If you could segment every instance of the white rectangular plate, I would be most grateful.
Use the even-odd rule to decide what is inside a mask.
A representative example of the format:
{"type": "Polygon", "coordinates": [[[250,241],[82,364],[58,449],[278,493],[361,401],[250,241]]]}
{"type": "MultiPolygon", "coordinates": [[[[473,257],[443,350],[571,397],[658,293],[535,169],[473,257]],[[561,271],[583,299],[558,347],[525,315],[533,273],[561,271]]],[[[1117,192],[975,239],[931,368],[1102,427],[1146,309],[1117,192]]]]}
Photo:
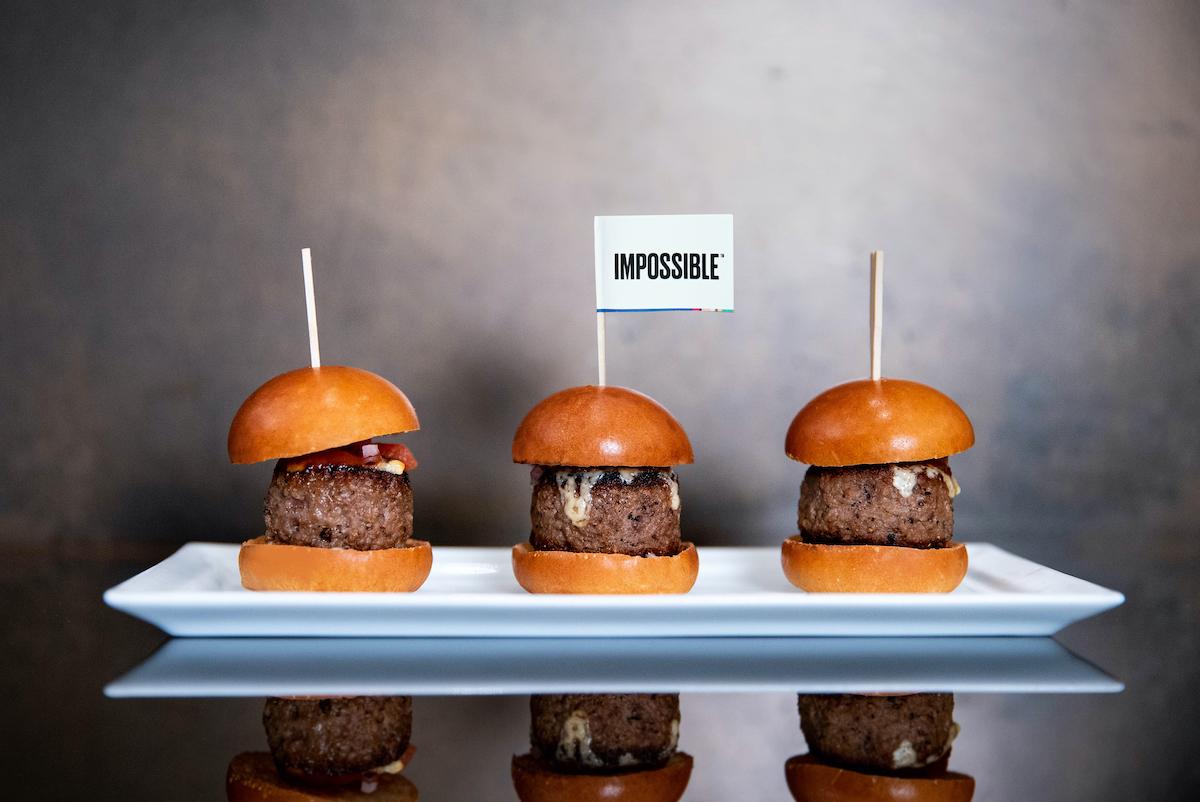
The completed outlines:
{"type": "Polygon", "coordinates": [[[739,638],[402,638],[193,638],[169,640],[147,660],[104,689],[110,697],[193,697],[395,695],[663,692],[761,692],[852,693],[875,692],[1100,693],[1121,691],[1121,683],[1049,638],[739,638]]]}
{"type": "Polygon", "coordinates": [[[686,595],[638,596],[530,595],[513,579],[510,548],[435,547],[432,573],[422,588],[413,593],[250,592],[240,587],[236,544],[189,543],[161,563],[104,593],[107,604],[154,624],[173,636],[463,637],[936,636],[1049,636],[1071,623],[1122,604],[1123,595],[1029,561],[987,544],[969,544],[970,568],[964,583],[951,594],[808,594],[793,588],[782,574],[778,547],[701,547],[700,572],[695,588],[686,595]]]}

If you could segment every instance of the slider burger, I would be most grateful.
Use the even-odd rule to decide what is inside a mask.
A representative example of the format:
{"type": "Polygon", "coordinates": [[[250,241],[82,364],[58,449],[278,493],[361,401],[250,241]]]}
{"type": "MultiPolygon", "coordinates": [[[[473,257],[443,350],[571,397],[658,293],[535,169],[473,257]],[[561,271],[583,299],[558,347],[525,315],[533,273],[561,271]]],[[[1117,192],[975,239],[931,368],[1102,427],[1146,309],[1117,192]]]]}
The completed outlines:
{"type": "Polygon", "coordinates": [[[968,417],[953,400],[933,388],[914,382],[887,378],[848,382],[814,397],[794,418],[786,435],[785,450],[790,458],[810,465],[801,484],[798,515],[799,534],[783,542],[782,567],[790,582],[807,591],[846,592],[948,592],[959,586],[967,571],[966,547],[953,541],[953,500],[960,490],[952,475],[947,458],[974,445],[974,432],[968,417]]]}
{"type": "Polygon", "coordinates": [[[512,759],[512,778],[519,802],[677,802],[686,790],[693,764],[691,756],[677,751],[680,718],[678,694],[565,694],[531,696],[531,752],[512,759]]]}
{"type": "Polygon", "coordinates": [[[227,802],[314,802],[325,800],[388,802],[415,802],[418,798],[417,788],[399,773],[415,751],[410,745],[412,718],[412,698],[407,696],[390,697],[294,698],[270,698],[265,705],[263,717],[270,752],[239,753],[231,762],[226,777],[227,802]]]}
{"type": "Polygon", "coordinates": [[[418,463],[404,445],[372,442],[375,437],[417,430],[420,425],[410,401],[397,387],[373,373],[351,367],[325,366],[295,370],[276,377],[252,392],[235,415],[227,438],[230,461],[241,464],[278,460],[264,503],[265,535],[243,543],[238,557],[243,587],[253,590],[317,591],[414,591],[426,580],[433,562],[430,543],[413,539],[412,494],[408,474],[418,463]]]}
{"type": "Polygon", "coordinates": [[[799,695],[798,704],[803,732],[810,753],[791,757],[785,764],[785,778],[795,801],[802,802],[971,802],[976,784],[971,777],[946,769],[951,745],[960,728],[953,720],[953,694],[922,693],[897,695],[799,695]]]}
{"type": "Polygon", "coordinates": [[[532,409],[517,428],[512,447],[513,462],[532,465],[531,540],[513,547],[513,565],[516,579],[528,592],[613,594],[684,593],[692,588],[698,574],[698,558],[694,544],[681,541],[679,484],[670,466],[693,463],[692,447],[682,427],[666,409],[644,394],[618,386],[586,386],[567,389],[549,396],[532,409]]]}

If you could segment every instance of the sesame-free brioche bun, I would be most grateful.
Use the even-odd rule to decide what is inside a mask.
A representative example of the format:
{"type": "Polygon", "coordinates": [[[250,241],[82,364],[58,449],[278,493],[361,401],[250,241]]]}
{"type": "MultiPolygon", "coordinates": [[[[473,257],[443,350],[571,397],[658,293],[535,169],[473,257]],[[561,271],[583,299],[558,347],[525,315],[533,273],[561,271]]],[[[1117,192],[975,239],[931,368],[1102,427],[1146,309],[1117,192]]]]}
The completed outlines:
{"type": "Polygon", "coordinates": [[[416,412],[406,396],[392,383],[371,372],[347,366],[323,366],[319,368],[301,368],[276,376],[254,391],[243,403],[235,415],[228,434],[228,452],[231,462],[243,464],[313,453],[380,436],[420,429],[416,412]]]}
{"type": "Polygon", "coordinates": [[[581,386],[560,391],[539,402],[525,417],[517,429],[512,446],[512,459],[517,463],[557,466],[647,466],[663,467],[693,463],[693,450],[684,429],[662,405],[642,393],[627,388],[611,386],[581,386]]]}
{"type": "Polygon", "coordinates": [[[417,789],[410,780],[399,774],[378,773],[374,779],[378,787],[368,793],[361,791],[361,782],[345,785],[302,785],[280,776],[270,754],[262,752],[235,755],[228,768],[226,779],[226,794],[228,802],[417,802],[419,797],[417,789]]]}
{"type": "Polygon", "coordinates": [[[271,543],[263,536],[243,543],[239,551],[239,570],[243,587],[250,590],[263,591],[396,592],[411,592],[419,588],[428,577],[432,564],[432,549],[428,541],[409,539],[404,547],[366,550],[271,543]]]}
{"type": "Polygon", "coordinates": [[[836,386],[815,397],[797,413],[786,434],[785,451],[790,458],[813,465],[829,467],[919,461],[949,456],[972,447],[975,438],[972,424],[961,408],[950,398],[932,387],[906,380],[884,378],[879,380],[858,380],[836,386]]]}
{"type": "Polygon", "coordinates": [[[690,591],[698,576],[699,562],[697,551],[692,543],[685,542],[677,554],[669,556],[641,556],[603,552],[577,552],[537,549],[527,542],[513,546],[512,555],[514,575],[521,586],[530,593],[577,594],[681,594],[690,591]]]}
{"type": "Polygon", "coordinates": [[[783,541],[781,556],[783,571],[792,584],[808,592],[899,593],[949,593],[960,585],[966,574],[968,565],[967,549],[963,544],[952,541],[942,548],[918,548],[878,545],[837,545],[806,543],[797,535],[783,541]]]}
{"type": "Polygon", "coordinates": [[[796,802],[971,802],[974,794],[975,782],[972,777],[954,771],[925,772],[906,775],[890,775],[860,772],[824,763],[810,755],[793,756],[785,762],[786,783],[796,802]]]}
{"type": "Polygon", "coordinates": [[[573,774],[556,772],[540,760],[529,755],[513,756],[511,770],[514,788],[520,802],[679,802],[687,787],[693,765],[693,758],[685,753],[675,753],[662,767],[647,769],[635,769],[606,774],[573,774]]]}

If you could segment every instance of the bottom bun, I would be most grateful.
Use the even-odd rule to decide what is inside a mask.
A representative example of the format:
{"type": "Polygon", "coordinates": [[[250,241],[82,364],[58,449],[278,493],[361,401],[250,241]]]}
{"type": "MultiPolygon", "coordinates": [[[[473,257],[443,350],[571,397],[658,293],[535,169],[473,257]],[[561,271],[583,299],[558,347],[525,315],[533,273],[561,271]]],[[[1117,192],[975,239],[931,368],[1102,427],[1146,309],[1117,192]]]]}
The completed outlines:
{"type": "Polygon", "coordinates": [[[693,758],[685,753],[675,753],[663,767],[616,772],[608,774],[573,774],[557,772],[544,762],[530,755],[514,756],[511,769],[513,784],[520,802],[646,802],[678,802],[687,788],[693,764],[693,758]]]}
{"type": "Polygon", "coordinates": [[[418,589],[429,575],[432,563],[432,549],[427,541],[410,540],[406,547],[372,550],[302,546],[271,543],[263,536],[243,543],[239,553],[239,564],[242,586],[250,590],[273,591],[409,592],[418,589]]]}
{"type": "Polygon", "coordinates": [[[518,583],[530,593],[577,594],[680,594],[688,592],[696,582],[699,566],[698,553],[692,543],[683,543],[680,552],[672,556],[636,556],[616,553],[539,550],[528,543],[519,543],[512,550],[513,570],[518,583]]]}
{"type": "Polygon", "coordinates": [[[240,753],[230,762],[226,779],[227,802],[416,802],[418,795],[416,787],[402,775],[381,773],[374,778],[377,787],[366,793],[359,784],[349,786],[303,785],[280,776],[270,755],[266,753],[240,753]]]}
{"type": "Polygon", "coordinates": [[[788,787],[797,802],[970,802],[974,795],[975,781],[971,776],[949,771],[935,773],[925,772],[918,776],[900,776],[864,773],[825,764],[809,755],[796,755],[785,763],[785,775],[788,787]]]}
{"type": "Polygon", "coordinates": [[[806,543],[796,535],[784,541],[782,548],[782,565],[784,573],[792,584],[809,592],[906,593],[927,593],[950,592],[961,583],[966,574],[968,564],[967,549],[963,544],[952,542],[941,548],[922,549],[896,546],[862,545],[833,545],[806,543]]]}

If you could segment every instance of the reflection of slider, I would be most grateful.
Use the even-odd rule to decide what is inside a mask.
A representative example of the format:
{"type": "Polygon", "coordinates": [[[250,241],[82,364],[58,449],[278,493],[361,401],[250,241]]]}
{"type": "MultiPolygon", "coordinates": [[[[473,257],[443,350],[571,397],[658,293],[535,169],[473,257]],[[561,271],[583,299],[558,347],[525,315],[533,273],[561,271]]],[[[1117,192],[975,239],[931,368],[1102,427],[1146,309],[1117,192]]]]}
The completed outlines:
{"type": "Polygon", "coordinates": [[[267,699],[262,719],[271,753],[241,753],[229,765],[226,784],[228,802],[313,802],[321,800],[388,802],[416,802],[419,792],[400,772],[411,758],[411,697],[356,697],[309,699],[267,699]]]}
{"type": "Polygon", "coordinates": [[[520,802],[590,802],[595,799],[628,802],[676,802],[682,797],[689,780],[693,762],[691,756],[676,751],[679,732],[678,694],[566,694],[531,696],[531,753],[512,758],[512,779],[520,802]]]}
{"type": "Polygon", "coordinates": [[[797,802],[883,802],[887,800],[910,800],[914,802],[970,802],[974,793],[974,778],[947,769],[951,745],[959,730],[953,719],[953,694],[921,694],[893,695],[799,695],[800,724],[811,753],[790,758],[784,766],[788,787],[797,802]]]}

